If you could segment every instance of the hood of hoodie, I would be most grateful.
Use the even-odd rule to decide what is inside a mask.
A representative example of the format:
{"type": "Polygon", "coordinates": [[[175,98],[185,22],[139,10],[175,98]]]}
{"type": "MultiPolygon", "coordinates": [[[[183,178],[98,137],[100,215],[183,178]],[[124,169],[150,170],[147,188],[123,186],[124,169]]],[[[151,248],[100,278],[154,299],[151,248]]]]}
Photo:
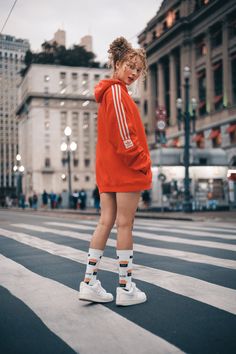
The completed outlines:
{"type": "Polygon", "coordinates": [[[115,84],[119,84],[124,87],[127,92],[127,90],[126,85],[121,81],[117,79],[103,79],[105,80],[101,80],[95,87],[94,93],[95,97],[97,103],[101,103],[103,96],[107,89],[111,86],[115,84]]]}

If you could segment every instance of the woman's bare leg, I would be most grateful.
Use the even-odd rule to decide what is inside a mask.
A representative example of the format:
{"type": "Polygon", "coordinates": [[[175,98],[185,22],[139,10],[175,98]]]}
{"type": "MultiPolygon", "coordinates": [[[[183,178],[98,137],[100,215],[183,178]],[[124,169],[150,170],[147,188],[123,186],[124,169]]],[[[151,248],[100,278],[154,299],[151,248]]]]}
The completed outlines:
{"type": "Polygon", "coordinates": [[[101,193],[100,195],[101,209],[101,215],[97,226],[93,234],[92,239],[90,243],[90,248],[94,249],[103,250],[104,250],[105,246],[111,230],[115,222],[117,209],[116,204],[116,194],[111,192],[112,193],[101,193]]]}
{"type": "Polygon", "coordinates": [[[132,232],[133,224],[135,213],[137,209],[140,196],[140,192],[127,192],[123,193],[119,192],[121,193],[116,193],[117,213],[116,221],[117,231],[117,250],[133,250],[133,243],[132,232]]]}

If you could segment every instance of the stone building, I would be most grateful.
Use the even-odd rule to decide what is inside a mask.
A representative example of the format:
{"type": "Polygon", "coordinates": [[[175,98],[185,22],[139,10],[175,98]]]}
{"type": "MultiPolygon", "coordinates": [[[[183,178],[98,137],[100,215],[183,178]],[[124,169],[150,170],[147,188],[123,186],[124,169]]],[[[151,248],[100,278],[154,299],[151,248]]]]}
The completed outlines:
{"type": "Polygon", "coordinates": [[[13,36],[1,34],[0,37],[0,198],[2,203],[6,195],[7,197],[15,193],[16,181],[16,177],[13,170],[14,165],[16,165],[16,156],[18,152],[18,128],[16,120],[15,110],[17,106],[17,86],[21,80],[20,73],[24,66],[24,60],[25,54],[30,46],[28,40],[17,38],[13,36]]]}
{"type": "MultiPolygon", "coordinates": [[[[20,84],[19,105],[17,110],[19,129],[19,149],[25,169],[23,180],[23,190],[28,197],[34,191],[41,194],[44,189],[48,192],[52,191],[56,193],[68,192],[68,177],[67,151],[61,151],[61,145],[67,141],[64,131],[68,125],[72,131],[69,141],[77,143],[76,150],[71,152],[71,171],[72,191],[83,188],[90,192],[95,186],[95,151],[97,135],[97,104],[94,98],[94,86],[102,79],[110,77],[110,70],[97,68],[74,67],[51,65],[33,64],[20,84]]],[[[132,92],[137,96],[135,86],[132,92]]]]}
{"type": "MultiPolygon", "coordinates": [[[[150,146],[154,146],[158,134],[156,126],[156,111],[158,107],[164,107],[167,113],[166,122],[167,127],[165,131],[165,146],[175,148],[184,146],[184,133],[183,126],[179,129],[178,124],[176,102],[177,98],[181,98],[185,104],[184,69],[187,65],[190,69],[190,103],[189,108],[192,118],[194,113],[191,106],[191,99],[195,98],[197,102],[195,125],[195,130],[192,134],[190,140],[192,150],[201,149],[214,149],[215,153],[221,149],[225,151],[226,164],[231,168],[236,167],[236,22],[236,2],[232,0],[227,1],[215,0],[164,0],[155,16],[149,21],[146,27],[139,36],[139,42],[147,51],[149,70],[149,74],[141,96],[141,109],[148,135],[150,146]]],[[[220,177],[208,176],[204,182],[206,193],[209,192],[209,183],[213,184],[213,189],[220,191],[219,185],[223,186],[226,172],[220,177]]],[[[236,189],[231,182],[230,186],[231,192],[231,197],[236,199],[236,189]]],[[[206,158],[203,164],[208,165],[206,158]]],[[[232,180],[236,175],[231,175],[232,180]]],[[[199,177],[199,181],[205,177],[199,177]]]]}

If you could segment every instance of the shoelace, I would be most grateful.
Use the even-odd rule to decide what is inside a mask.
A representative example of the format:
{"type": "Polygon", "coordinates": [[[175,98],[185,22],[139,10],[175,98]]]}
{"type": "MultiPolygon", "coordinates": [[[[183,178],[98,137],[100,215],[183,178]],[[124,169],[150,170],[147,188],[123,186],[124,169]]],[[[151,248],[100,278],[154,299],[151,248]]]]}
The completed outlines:
{"type": "Polygon", "coordinates": [[[100,281],[98,281],[98,295],[102,295],[106,294],[106,290],[102,287],[100,281]]]}

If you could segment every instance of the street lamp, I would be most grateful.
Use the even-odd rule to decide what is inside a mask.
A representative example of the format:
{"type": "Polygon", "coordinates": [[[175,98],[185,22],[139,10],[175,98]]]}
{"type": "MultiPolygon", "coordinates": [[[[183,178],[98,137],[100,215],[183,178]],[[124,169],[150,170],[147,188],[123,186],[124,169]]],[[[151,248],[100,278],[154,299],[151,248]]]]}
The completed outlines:
{"type": "Polygon", "coordinates": [[[19,202],[20,193],[21,194],[22,192],[22,177],[25,169],[23,165],[21,165],[21,156],[22,155],[18,154],[16,156],[16,165],[14,165],[13,170],[16,177],[16,194],[19,202]]]}
{"type": "Polygon", "coordinates": [[[190,141],[191,127],[190,122],[192,122],[192,131],[195,131],[195,120],[197,104],[197,100],[194,98],[191,99],[191,105],[193,114],[190,116],[189,105],[190,101],[189,94],[189,90],[190,86],[189,81],[191,72],[189,67],[185,65],[184,70],[184,76],[185,84],[184,82],[185,96],[185,111],[183,115],[182,110],[182,99],[180,98],[176,99],[176,104],[178,115],[178,127],[180,131],[182,119],[184,122],[184,134],[185,138],[184,153],[184,165],[185,169],[184,186],[184,199],[183,208],[185,212],[192,212],[192,206],[190,192],[189,168],[190,161],[189,157],[190,141]]]}
{"type": "Polygon", "coordinates": [[[70,139],[72,131],[70,127],[68,126],[67,126],[64,131],[64,133],[66,137],[66,142],[63,142],[61,145],[61,151],[63,152],[67,152],[67,156],[68,172],[68,194],[69,192],[68,199],[68,206],[70,209],[71,205],[71,196],[72,192],[71,181],[71,152],[75,151],[77,148],[77,144],[74,142],[72,141],[71,143],[70,139]]]}

